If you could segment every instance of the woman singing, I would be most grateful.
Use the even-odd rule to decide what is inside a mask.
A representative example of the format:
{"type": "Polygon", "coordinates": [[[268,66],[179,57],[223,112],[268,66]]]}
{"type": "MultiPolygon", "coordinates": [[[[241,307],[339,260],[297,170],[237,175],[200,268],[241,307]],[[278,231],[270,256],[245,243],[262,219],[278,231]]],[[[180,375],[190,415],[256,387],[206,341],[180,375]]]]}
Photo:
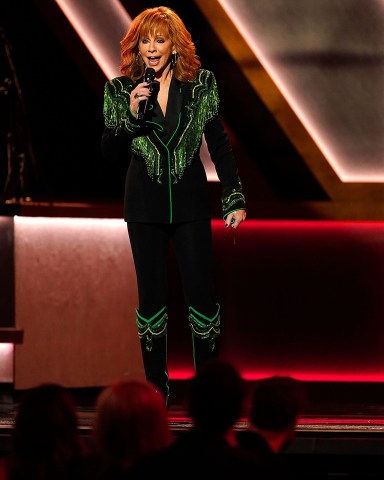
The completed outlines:
{"type": "Polygon", "coordinates": [[[222,205],[224,225],[236,229],[246,216],[246,204],[234,156],[219,115],[219,96],[214,73],[202,68],[190,34],[179,16],[169,8],[162,6],[145,10],[135,18],[121,43],[121,76],[106,82],[104,94],[104,113],[105,127],[102,138],[102,152],[108,158],[125,157],[128,166],[125,187],[124,212],[136,271],[139,301],[136,318],[146,377],[163,392],[167,402],[169,394],[169,382],[167,364],[167,261],[169,245],[173,247],[181,274],[185,302],[188,307],[195,367],[206,359],[217,356],[220,331],[220,307],[213,289],[211,220],[208,184],[204,167],[199,155],[204,136],[222,188],[222,205]]]}

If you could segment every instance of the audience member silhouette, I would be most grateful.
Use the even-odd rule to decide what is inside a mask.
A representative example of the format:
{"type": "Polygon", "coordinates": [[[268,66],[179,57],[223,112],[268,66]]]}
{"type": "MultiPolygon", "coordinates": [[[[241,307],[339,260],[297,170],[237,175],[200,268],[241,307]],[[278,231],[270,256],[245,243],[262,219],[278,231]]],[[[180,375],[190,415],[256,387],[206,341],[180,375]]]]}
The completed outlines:
{"type": "Polygon", "coordinates": [[[236,446],[234,430],[237,422],[242,417],[245,397],[245,382],[235,367],[230,363],[217,359],[211,359],[198,366],[195,375],[189,380],[189,388],[186,399],[186,406],[192,425],[187,431],[179,434],[171,446],[147,458],[136,466],[130,478],[154,478],[162,471],[168,480],[184,478],[196,480],[200,476],[207,478],[219,478],[223,477],[236,478],[245,475],[249,476],[249,469],[251,462],[244,461],[236,446]]]}
{"type": "Polygon", "coordinates": [[[90,457],[90,469],[89,476],[92,480],[99,479],[112,480],[126,478],[132,465],[144,456],[167,446],[173,441],[173,435],[169,425],[168,414],[164,397],[153,384],[147,381],[135,380],[120,380],[104,388],[97,398],[95,408],[95,415],[91,441],[93,452],[90,457]]]}
{"type": "Polygon", "coordinates": [[[17,408],[13,433],[11,452],[3,460],[3,478],[10,480],[76,480],[82,478],[86,446],[78,431],[78,418],[76,405],[71,393],[63,386],[53,383],[44,383],[26,391],[21,398],[17,408]]]}
{"type": "Polygon", "coordinates": [[[270,376],[256,381],[250,398],[247,429],[236,431],[236,437],[241,451],[258,463],[273,478],[285,478],[298,473],[293,471],[286,458],[282,455],[291,444],[294,438],[298,419],[307,404],[307,392],[302,382],[289,376],[270,376]]]}

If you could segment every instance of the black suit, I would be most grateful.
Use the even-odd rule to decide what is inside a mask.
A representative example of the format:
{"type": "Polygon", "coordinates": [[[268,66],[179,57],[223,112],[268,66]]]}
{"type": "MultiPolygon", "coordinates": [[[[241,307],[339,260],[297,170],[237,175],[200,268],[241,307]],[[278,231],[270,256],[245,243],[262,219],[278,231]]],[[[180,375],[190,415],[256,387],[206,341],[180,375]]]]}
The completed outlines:
{"type": "Polygon", "coordinates": [[[210,208],[205,170],[199,156],[203,133],[223,188],[223,217],[233,210],[245,209],[245,201],[233,153],[219,116],[219,102],[216,83],[213,73],[201,69],[195,82],[183,83],[173,77],[170,86],[168,104],[165,118],[157,101],[152,101],[147,110],[144,122],[138,121],[130,111],[129,104],[129,95],[138,82],[131,82],[127,77],[119,77],[106,83],[104,106],[105,128],[102,139],[102,149],[105,156],[113,160],[118,155],[125,155],[128,167],[126,180],[125,199],[125,221],[132,222],[176,223],[210,217],[210,208]]]}
{"type": "Polygon", "coordinates": [[[167,257],[169,242],[173,244],[180,270],[186,303],[189,308],[189,321],[192,331],[194,360],[196,365],[205,359],[217,354],[217,338],[220,332],[219,306],[214,293],[212,270],[211,218],[207,177],[199,155],[203,134],[222,185],[222,205],[224,218],[231,212],[245,208],[245,200],[233,153],[219,116],[219,99],[215,77],[212,72],[200,69],[194,82],[183,83],[172,77],[169,89],[167,109],[165,117],[154,94],[148,102],[144,119],[139,121],[130,110],[130,94],[139,82],[134,82],[124,76],[113,79],[105,84],[104,107],[105,127],[102,138],[102,150],[105,156],[112,159],[125,159],[128,167],[125,186],[124,217],[127,222],[138,282],[139,306],[137,313],[137,324],[142,345],[143,357],[147,378],[157,385],[168,395],[168,376],[166,364],[167,299],[167,257]]]}

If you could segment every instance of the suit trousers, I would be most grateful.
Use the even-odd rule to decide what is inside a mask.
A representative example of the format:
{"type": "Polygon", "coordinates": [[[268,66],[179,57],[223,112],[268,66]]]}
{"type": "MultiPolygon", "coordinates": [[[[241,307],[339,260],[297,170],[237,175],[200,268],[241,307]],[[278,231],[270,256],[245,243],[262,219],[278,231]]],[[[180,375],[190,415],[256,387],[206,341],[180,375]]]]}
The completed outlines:
{"type": "Polygon", "coordinates": [[[171,224],[128,222],[127,225],[136,273],[139,302],[138,310],[143,317],[150,318],[167,305],[168,297],[168,261],[169,249],[173,248],[180,273],[186,306],[191,307],[209,317],[215,316],[217,309],[217,303],[215,295],[212,259],[212,230],[210,217],[200,220],[171,224]]]}

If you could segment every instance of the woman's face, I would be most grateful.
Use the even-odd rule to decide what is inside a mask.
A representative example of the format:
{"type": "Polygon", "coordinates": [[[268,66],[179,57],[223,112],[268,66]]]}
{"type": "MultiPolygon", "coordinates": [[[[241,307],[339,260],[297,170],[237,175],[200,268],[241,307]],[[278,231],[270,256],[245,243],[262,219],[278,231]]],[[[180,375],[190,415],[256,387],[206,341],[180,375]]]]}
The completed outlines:
{"type": "Polygon", "coordinates": [[[157,36],[152,36],[140,38],[139,47],[139,51],[146,66],[154,69],[157,73],[163,71],[170,63],[172,52],[172,43],[170,37],[163,35],[155,35],[157,36]]]}

